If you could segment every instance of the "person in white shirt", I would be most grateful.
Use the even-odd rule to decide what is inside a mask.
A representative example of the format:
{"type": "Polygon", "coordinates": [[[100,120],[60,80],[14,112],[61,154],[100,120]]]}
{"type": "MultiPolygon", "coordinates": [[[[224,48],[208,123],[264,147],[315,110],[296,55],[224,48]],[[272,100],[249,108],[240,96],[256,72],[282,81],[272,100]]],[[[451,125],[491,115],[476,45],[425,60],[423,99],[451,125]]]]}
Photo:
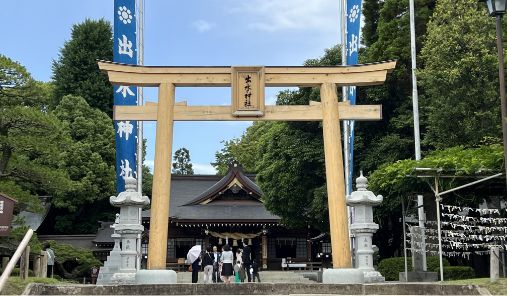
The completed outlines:
{"type": "Polygon", "coordinates": [[[234,255],[229,245],[227,244],[225,245],[224,245],[222,254],[221,259],[222,264],[223,262],[222,269],[222,275],[224,276],[224,280],[226,284],[230,284],[230,278],[233,274],[233,265],[234,255]]]}

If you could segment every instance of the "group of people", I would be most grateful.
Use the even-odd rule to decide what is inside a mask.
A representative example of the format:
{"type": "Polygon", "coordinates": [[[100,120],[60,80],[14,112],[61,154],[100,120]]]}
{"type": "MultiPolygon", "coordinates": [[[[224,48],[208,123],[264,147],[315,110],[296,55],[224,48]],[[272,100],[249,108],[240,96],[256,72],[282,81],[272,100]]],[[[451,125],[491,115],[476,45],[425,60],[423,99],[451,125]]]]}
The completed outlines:
{"type": "Polygon", "coordinates": [[[204,283],[216,283],[223,282],[227,284],[231,283],[231,278],[235,279],[233,281],[238,283],[246,280],[249,282],[255,282],[255,278],[260,283],[259,269],[259,265],[252,257],[252,252],[251,248],[248,244],[248,239],[243,239],[243,250],[239,249],[234,255],[229,244],[224,245],[222,252],[219,252],[217,246],[209,247],[191,264],[192,276],[192,283],[198,283],[198,273],[202,268],[204,272],[204,283]]]}

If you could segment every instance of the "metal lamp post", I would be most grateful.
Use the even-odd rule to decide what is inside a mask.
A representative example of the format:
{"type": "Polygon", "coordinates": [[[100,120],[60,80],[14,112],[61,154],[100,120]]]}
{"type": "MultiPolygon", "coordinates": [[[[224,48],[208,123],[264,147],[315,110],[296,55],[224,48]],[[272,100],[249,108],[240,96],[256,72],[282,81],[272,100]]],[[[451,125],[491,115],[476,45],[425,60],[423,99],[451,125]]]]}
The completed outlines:
{"type": "Polygon", "coordinates": [[[501,105],[502,125],[503,136],[504,154],[504,159],[506,171],[507,173],[507,107],[505,87],[505,73],[504,64],[503,43],[502,20],[503,16],[506,12],[507,0],[482,0],[479,2],[486,2],[490,16],[496,17],[497,51],[498,49],[499,67],[499,81],[501,105]]]}

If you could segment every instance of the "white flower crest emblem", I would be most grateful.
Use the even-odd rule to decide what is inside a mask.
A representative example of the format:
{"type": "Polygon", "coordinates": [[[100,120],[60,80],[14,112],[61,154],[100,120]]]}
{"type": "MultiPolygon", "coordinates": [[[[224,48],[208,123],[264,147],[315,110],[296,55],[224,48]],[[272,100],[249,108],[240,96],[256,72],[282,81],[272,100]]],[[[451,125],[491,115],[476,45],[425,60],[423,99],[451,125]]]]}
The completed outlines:
{"type": "Polygon", "coordinates": [[[125,24],[130,24],[132,21],[133,16],[132,15],[131,11],[125,6],[121,6],[118,10],[119,19],[125,24]]]}
{"type": "Polygon", "coordinates": [[[358,17],[359,15],[359,6],[357,5],[352,5],[354,6],[350,9],[349,16],[349,21],[352,23],[354,23],[358,17]]]}

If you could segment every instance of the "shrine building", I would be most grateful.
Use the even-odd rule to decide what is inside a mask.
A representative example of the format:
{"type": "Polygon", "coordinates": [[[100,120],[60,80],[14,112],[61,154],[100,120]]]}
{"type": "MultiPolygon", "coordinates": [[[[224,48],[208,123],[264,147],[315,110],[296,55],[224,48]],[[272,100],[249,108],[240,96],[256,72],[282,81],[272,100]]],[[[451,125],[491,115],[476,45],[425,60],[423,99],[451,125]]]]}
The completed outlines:
{"type": "MultiPolygon", "coordinates": [[[[197,244],[203,245],[203,249],[208,246],[216,246],[220,249],[227,243],[232,247],[234,254],[237,248],[242,248],[242,239],[248,239],[252,249],[253,258],[259,262],[263,268],[272,269],[282,269],[282,262],[321,262],[323,248],[325,253],[330,253],[330,242],[316,243],[310,239],[321,233],[311,228],[299,229],[290,229],[281,224],[281,219],[267,210],[262,201],[262,191],[254,181],[255,176],[244,173],[242,167],[238,165],[232,165],[225,176],[211,175],[172,175],[171,184],[171,196],[168,226],[169,230],[167,245],[167,268],[182,268],[181,264],[190,248],[197,244]]],[[[113,245],[111,223],[104,223],[93,242],[96,246],[95,254],[104,261],[113,245]]],[[[144,210],[142,214],[142,221],[145,228],[142,245],[143,261],[146,261],[148,251],[150,220],[150,210],[144,210]]]]}

